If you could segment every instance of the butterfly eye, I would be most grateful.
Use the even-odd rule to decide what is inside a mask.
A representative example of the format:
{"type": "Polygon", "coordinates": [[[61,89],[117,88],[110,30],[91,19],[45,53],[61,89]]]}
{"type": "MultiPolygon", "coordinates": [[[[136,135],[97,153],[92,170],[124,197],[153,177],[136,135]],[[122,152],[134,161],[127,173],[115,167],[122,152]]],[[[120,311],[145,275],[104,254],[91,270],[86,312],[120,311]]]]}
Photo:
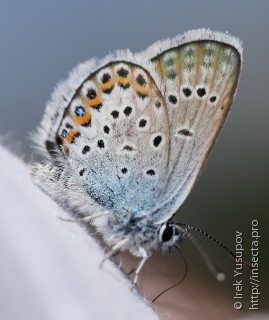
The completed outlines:
{"type": "Polygon", "coordinates": [[[163,224],[159,231],[159,242],[163,243],[166,242],[170,241],[174,236],[174,228],[170,223],[167,223],[163,224]]]}
{"type": "Polygon", "coordinates": [[[162,242],[167,242],[171,240],[173,236],[173,228],[171,227],[166,227],[164,230],[164,231],[162,235],[162,242]]]}

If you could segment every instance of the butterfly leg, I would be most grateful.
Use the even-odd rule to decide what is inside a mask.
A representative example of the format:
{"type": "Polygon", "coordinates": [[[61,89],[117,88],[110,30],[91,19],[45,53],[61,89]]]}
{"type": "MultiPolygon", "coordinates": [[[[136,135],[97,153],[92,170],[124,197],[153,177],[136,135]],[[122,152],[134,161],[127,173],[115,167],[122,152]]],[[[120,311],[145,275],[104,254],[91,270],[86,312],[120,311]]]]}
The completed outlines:
{"type": "Polygon", "coordinates": [[[129,241],[129,237],[128,236],[124,238],[113,246],[107,253],[104,258],[101,262],[100,267],[102,267],[104,262],[108,259],[110,258],[120,251],[121,248],[129,241]]]}
{"type": "Polygon", "coordinates": [[[133,282],[134,287],[137,283],[141,269],[142,269],[145,263],[149,258],[150,256],[143,247],[139,246],[141,247],[138,248],[142,258],[139,263],[138,266],[135,271],[135,276],[133,282]]]}
{"type": "Polygon", "coordinates": [[[110,212],[108,210],[104,210],[106,211],[98,212],[97,213],[87,216],[85,216],[81,218],[67,218],[59,217],[60,220],[67,222],[73,222],[77,223],[82,222],[83,223],[89,222],[96,218],[106,215],[108,215],[110,212]]]}

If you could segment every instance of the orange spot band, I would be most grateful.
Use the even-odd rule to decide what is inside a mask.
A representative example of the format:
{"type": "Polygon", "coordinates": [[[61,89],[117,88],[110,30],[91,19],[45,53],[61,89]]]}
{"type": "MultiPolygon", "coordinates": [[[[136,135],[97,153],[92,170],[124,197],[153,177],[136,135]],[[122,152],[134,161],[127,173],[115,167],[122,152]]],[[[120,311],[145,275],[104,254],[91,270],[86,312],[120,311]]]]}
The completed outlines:
{"type": "Polygon", "coordinates": [[[147,95],[149,91],[148,87],[136,86],[136,88],[135,88],[137,92],[143,95],[147,95]]]}
{"type": "Polygon", "coordinates": [[[87,101],[89,105],[89,106],[94,108],[95,107],[99,107],[102,103],[102,101],[100,97],[98,96],[97,96],[93,99],[87,99],[87,101]]]}
{"type": "Polygon", "coordinates": [[[70,131],[67,137],[65,138],[66,142],[70,143],[70,144],[74,142],[75,138],[80,135],[79,131],[77,130],[70,130],[70,131]]]}
{"type": "Polygon", "coordinates": [[[76,121],[74,122],[80,125],[84,125],[89,123],[91,119],[91,113],[87,110],[83,117],[77,116],[73,116],[73,120],[76,121]]]}
{"type": "Polygon", "coordinates": [[[111,88],[114,84],[115,83],[111,80],[107,82],[101,86],[101,90],[103,91],[108,89],[112,89],[111,88]]]}
{"type": "Polygon", "coordinates": [[[124,85],[130,84],[130,79],[128,78],[118,77],[117,81],[118,79],[118,83],[121,83],[119,84],[126,86],[124,85]]]}

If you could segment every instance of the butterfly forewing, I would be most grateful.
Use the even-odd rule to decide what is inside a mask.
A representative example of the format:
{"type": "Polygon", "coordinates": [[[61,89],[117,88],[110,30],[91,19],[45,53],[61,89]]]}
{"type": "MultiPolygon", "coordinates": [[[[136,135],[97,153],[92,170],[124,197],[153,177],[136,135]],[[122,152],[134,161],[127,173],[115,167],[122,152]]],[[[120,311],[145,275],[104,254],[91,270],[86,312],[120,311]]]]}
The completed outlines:
{"type": "Polygon", "coordinates": [[[213,144],[216,139],[231,106],[236,89],[241,65],[241,58],[239,53],[233,46],[216,41],[205,40],[191,42],[167,50],[152,59],[156,72],[160,75],[163,86],[164,97],[168,107],[170,126],[169,168],[165,193],[160,204],[160,210],[156,215],[156,219],[164,220],[178,208],[185,199],[197,178],[213,144]]]}
{"type": "Polygon", "coordinates": [[[138,215],[149,214],[152,208],[156,206],[161,191],[162,183],[167,175],[168,163],[169,133],[169,121],[165,101],[155,83],[148,72],[140,66],[127,62],[113,62],[98,70],[82,83],[66,110],[61,123],[57,131],[57,141],[67,161],[91,197],[104,206],[113,209],[120,216],[124,216],[124,211],[138,215]]]}

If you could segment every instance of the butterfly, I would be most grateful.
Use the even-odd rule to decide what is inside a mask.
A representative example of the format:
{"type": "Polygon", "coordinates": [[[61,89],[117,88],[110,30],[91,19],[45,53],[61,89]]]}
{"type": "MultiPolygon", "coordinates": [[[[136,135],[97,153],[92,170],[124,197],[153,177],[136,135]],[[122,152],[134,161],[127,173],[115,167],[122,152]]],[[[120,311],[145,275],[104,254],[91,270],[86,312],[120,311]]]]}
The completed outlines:
{"type": "Polygon", "coordinates": [[[71,72],[67,80],[59,84],[46,107],[45,114],[39,127],[33,138],[46,160],[32,164],[32,178],[37,185],[59,203],[72,210],[74,214],[89,220],[102,236],[106,244],[111,248],[107,257],[117,252],[128,251],[141,259],[136,270],[134,281],[136,283],[143,265],[155,250],[166,251],[181,244],[189,235],[189,230],[179,225],[173,217],[188,195],[201,172],[231,107],[236,92],[242,61],[242,45],[240,40],[226,33],[214,32],[204,29],[200,29],[187,32],[172,39],[157,42],[144,51],[134,54],[128,50],[116,52],[101,60],[93,59],[79,65],[71,72]]]}

